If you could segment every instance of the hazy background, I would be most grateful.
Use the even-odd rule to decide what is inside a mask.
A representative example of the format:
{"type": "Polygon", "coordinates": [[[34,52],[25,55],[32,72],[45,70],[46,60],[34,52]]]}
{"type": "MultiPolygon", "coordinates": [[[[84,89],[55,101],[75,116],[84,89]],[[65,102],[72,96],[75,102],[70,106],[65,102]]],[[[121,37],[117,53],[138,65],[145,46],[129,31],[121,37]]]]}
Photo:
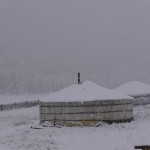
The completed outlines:
{"type": "Polygon", "coordinates": [[[113,88],[129,81],[136,80],[150,84],[150,0],[0,0],[0,94],[32,94],[49,92],[58,90],[73,83],[77,83],[77,72],[81,72],[82,80],[92,80],[107,88],[113,88]]]}

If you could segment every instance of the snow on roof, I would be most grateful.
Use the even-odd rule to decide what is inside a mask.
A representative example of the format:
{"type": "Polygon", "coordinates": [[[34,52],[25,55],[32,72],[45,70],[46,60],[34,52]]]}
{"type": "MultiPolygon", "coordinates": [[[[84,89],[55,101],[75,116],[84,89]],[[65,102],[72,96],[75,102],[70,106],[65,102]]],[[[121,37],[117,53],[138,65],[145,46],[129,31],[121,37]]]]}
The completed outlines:
{"type": "Polygon", "coordinates": [[[50,101],[57,102],[55,101],[62,102],[68,102],[83,101],[100,100],[113,100],[128,99],[132,99],[131,97],[123,94],[119,93],[113,91],[100,86],[99,85],[95,83],[90,81],[87,81],[80,84],[75,84],[69,87],[48,96],[43,99],[45,101],[50,101]]]}
{"type": "Polygon", "coordinates": [[[150,85],[145,84],[137,81],[131,81],[133,82],[129,82],[113,90],[113,91],[120,92],[125,94],[134,96],[139,95],[143,95],[150,94],[150,85]]]}

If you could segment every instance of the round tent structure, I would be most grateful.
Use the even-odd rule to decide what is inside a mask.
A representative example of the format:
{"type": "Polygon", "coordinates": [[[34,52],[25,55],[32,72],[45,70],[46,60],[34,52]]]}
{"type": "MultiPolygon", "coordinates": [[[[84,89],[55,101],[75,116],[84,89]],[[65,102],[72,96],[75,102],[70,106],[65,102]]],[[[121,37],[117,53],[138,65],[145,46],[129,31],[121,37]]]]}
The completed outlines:
{"type": "Polygon", "coordinates": [[[39,109],[40,113],[40,122],[48,121],[54,125],[59,124],[57,125],[61,125],[72,126],[82,124],[86,126],[89,126],[97,124],[97,123],[102,121],[109,122],[122,122],[131,121],[133,118],[133,98],[110,90],[102,87],[93,82],[89,81],[87,81],[80,84],[75,84],[69,87],[55,93],[49,96],[44,98],[40,103],[39,109]]]}
{"type": "Polygon", "coordinates": [[[146,104],[150,103],[150,85],[140,82],[136,81],[132,81],[130,82],[129,82],[120,86],[117,88],[113,90],[113,91],[122,93],[133,97],[134,99],[134,104],[146,104]]]}

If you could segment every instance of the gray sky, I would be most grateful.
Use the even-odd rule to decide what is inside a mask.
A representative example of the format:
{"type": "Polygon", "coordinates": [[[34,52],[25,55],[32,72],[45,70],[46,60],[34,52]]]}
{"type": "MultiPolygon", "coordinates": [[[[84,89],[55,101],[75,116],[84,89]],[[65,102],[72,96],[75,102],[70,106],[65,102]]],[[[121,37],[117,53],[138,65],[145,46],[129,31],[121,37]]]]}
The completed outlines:
{"type": "Polygon", "coordinates": [[[45,66],[53,68],[54,67],[68,69],[72,74],[78,71],[83,72],[83,77],[88,72],[89,76],[85,78],[97,81],[107,87],[114,87],[131,80],[138,80],[146,83],[150,83],[150,5],[150,0],[0,0],[0,49],[1,57],[11,58],[13,62],[16,58],[20,61],[24,58],[28,57],[32,62],[39,63],[41,67],[45,66]]]}

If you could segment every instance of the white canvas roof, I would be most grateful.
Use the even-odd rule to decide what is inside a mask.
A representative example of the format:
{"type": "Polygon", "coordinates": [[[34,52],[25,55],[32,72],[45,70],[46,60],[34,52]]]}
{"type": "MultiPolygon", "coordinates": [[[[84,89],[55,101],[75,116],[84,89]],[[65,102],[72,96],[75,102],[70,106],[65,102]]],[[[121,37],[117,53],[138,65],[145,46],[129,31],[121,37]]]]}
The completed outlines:
{"type": "Polygon", "coordinates": [[[115,89],[114,90],[114,91],[122,93],[133,96],[143,95],[150,94],[150,85],[145,84],[137,81],[131,81],[133,82],[129,82],[115,89]]]}
{"type": "Polygon", "coordinates": [[[99,85],[95,83],[90,81],[86,81],[81,84],[75,84],[69,87],[55,93],[48,96],[43,99],[43,101],[50,101],[54,102],[58,101],[67,102],[83,101],[100,100],[113,100],[128,99],[132,99],[131,97],[114,91],[110,90],[100,86],[99,85]]]}

